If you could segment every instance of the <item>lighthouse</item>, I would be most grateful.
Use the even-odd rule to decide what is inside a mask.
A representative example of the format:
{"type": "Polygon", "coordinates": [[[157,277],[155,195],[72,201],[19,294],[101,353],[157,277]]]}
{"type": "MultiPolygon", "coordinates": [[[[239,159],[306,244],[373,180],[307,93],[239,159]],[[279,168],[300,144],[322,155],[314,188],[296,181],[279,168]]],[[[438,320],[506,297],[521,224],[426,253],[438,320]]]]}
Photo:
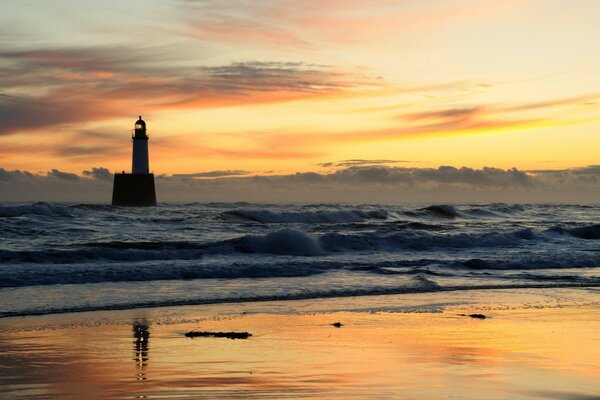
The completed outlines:
{"type": "Polygon", "coordinates": [[[139,118],[135,123],[132,138],[133,147],[132,156],[132,166],[131,173],[118,173],[114,175],[114,181],[112,201],[112,205],[121,206],[156,206],[156,200],[154,180],[154,176],[149,169],[149,154],[148,143],[149,139],[146,128],[146,123],[140,115],[139,118]]]}
{"type": "Polygon", "coordinates": [[[134,133],[132,137],[133,146],[132,165],[132,174],[149,174],[148,138],[146,131],[146,124],[140,115],[135,124],[134,133]]]}

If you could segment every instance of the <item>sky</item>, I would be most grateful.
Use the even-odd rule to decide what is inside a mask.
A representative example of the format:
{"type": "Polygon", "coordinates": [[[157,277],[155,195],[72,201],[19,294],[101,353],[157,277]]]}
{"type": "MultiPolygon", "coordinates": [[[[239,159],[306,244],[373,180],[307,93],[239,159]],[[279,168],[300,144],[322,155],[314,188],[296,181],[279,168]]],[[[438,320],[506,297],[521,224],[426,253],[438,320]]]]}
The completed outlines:
{"type": "MultiPolygon", "coordinates": [[[[467,186],[473,200],[498,199],[594,202],[600,192],[599,154],[600,143],[600,1],[506,0],[502,1],[446,0],[229,0],[103,0],[0,0],[0,187],[22,189],[0,194],[0,200],[73,198],[69,190],[80,192],[79,185],[57,190],[56,182],[91,185],[101,192],[113,173],[131,169],[131,133],[138,114],[148,123],[151,170],[181,196],[164,191],[168,200],[234,200],[268,181],[270,190],[282,192],[278,199],[329,200],[341,197],[360,200],[366,184],[378,193],[377,200],[426,200],[444,193],[458,201],[467,186]],[[411,195],[397,197],[400,188],[411,195]],[[465,179],[470,173],[480,179],[465,179]]],[[[259,201],[270,196],[251,195],[259,201]]]]}

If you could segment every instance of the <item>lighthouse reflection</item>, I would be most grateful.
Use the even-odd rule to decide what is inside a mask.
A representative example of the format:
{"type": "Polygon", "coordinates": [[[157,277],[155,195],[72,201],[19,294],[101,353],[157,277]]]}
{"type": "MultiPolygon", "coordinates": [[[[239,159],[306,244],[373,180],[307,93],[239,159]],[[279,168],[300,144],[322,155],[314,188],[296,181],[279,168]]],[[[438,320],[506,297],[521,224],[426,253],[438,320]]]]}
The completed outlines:
{"type": "Polygon", "coordinates": [[[149,336],[150,338],[149,323],[145,320],[139,320],[134,322],[132,326],[134,341],[134,349],[137,375],[136,376],[137,380],[140,381],[146,380],[146,369],[149,356],[149,336]]]}

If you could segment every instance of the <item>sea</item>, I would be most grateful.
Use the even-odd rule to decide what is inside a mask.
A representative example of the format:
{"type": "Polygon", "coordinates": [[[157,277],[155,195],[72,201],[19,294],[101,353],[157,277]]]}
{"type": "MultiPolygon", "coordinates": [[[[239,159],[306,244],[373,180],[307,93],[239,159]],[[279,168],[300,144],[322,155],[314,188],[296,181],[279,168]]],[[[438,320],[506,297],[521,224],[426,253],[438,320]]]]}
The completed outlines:
{"type": "Polygon", "coordinates": [[[121,207],[99,204],[37,203],[0,203],[0,317],[39,315],[86,311],[128,309],[167,306],[355,297],[370,295],[464,291],[508,288],[538,289],[600,287],[600,205],[467,204],[447,205],[193,203],[189,204],[163,204],[148,208],[121,207]]]}

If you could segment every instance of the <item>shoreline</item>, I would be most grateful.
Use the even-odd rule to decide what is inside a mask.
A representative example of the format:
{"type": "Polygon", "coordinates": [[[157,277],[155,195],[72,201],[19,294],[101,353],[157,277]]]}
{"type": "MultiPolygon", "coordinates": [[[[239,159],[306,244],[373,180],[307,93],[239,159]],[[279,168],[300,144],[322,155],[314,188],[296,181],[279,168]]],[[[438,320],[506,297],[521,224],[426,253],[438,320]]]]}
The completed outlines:
{"type": "Polygon", "coordinates": [[[0,320],[0,397],[23,399],[35,397],[65,399],[175,398],[179,399],[212,398],[370,398],[577,399],[591,399],[600,392],[600,369],[597,365],[600,349],[596,346],[600,330],[600,289],[530,290],[513,289],[461,292],[442,292],[312,300],[201,305],[4,318],[0,320]],[[185,333],[192,330],[219,332],[250,332],[248,339],[207,338],[186,338],[185,333]],[[468,317],[472,313],[484,314],[486,319],[468,317]],[[331,325],[336,322],[343,324],[338,328],[331,325]]]}
{"type": "Polygon", "coordinates": [[[557,284],[542,283],[522,285],[518,284],[498,285],[462,286],[431,288],[425,291],[421,288],[381,288],[365,290],[363,294],[359,291],[352,293],[323,293],[316,296],[312,293],[283,296],[279,295],[234,299],[212,299],[206,300],[200,299],[196,300],[192,299],[177,301],[170,300],[162,302],[119,304],[81,308],[76,307],[68,308],[21,312],[12,312],[0,313],[0,322],[8,318],[41,316],[110,311],[121,311],[157,308],[182,307],[227,304],[232,304],[306,301],[318,301],[332,299],[360,298],[377,296],[426,295],[441,293],[518,290],[522,291],[539,290],[600,289],[600,284],[579,283],[557,284]]]}
{"type": "Polygon", "coordinates": [[[554,308],[570,306],[581,306],[600,307],[600,286],[588,285],[550,286],[546,285],[521,287],[516,284],[500,288],[495,286],[474,288],[444,289],[429,291],[407,291],[361,295],[285,298],[260,299],[228,301],[189,302],[143,305],[137,307],[123,306],[110,306],[91,309],[76,309],[57,312],[45,312],[24,314],[6,315],[0,317],[0,333],[7,331],[4,327],[13,325],[14,321],[25,321],[65,319],[94,319],[97,315],[110,320],[112,315],[120,315],[126,318],[137,315],[155,315],[168,314],[170,310],[179,315],[181,310],[193,314],[201,310],[207,310],[215,315],[253,312],[298,314],[304,312],[318,312],[323,313],[340,311],[409,313],[414,312],[442,312],[458,309],[462,312],[468,303],[476,311],[528,308],[554,308]]]}

